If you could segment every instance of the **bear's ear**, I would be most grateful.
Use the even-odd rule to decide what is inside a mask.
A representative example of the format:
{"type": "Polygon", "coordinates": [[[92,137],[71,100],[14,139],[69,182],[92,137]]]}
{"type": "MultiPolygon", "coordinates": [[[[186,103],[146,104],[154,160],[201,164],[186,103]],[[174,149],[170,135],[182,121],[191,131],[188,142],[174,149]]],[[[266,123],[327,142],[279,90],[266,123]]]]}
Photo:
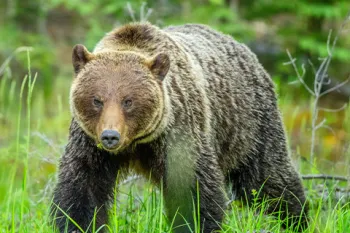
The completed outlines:
{"type": "Polygon", "coordinates": [[[73,67],[76,75],[85,65],[85,64],[93,58],[93,54],[88,51],[84,45],[78,44],[74,46],[72,55],[72,59],[73,67]]]}
{"type": "Polygon", "coordinates": [[[170,60],[168,55],[164,53],[160,53],[147,62],[147,64],[154,76],[162,81],[163,81],[165,77],[169,70],[170,66],[170,60]]]}

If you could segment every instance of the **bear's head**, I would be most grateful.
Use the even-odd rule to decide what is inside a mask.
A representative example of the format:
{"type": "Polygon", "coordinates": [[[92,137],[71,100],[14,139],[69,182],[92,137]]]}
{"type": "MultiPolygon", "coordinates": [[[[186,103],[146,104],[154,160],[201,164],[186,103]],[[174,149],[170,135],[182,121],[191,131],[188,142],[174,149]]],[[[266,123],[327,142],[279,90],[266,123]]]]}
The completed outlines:
{"type": "Polygon", "coordinates": [[[134,142],[140,142],[150,140],[163,121],[164,107],[164,95],[162,86],[162,82],[168,72],[170,65],[169,57],[165,54],[161,53],[152,57],[146,57],[135,52],[111,51],[96,53],[91,53],[82,45],[76,45],[73,50],[72,58],[75,74],[75,78],[72,85],[70,97],[72,114],[86,134],[93,138],[98,146],[102,146],[105,150],[116,152],[123,150],[134,142]]]}

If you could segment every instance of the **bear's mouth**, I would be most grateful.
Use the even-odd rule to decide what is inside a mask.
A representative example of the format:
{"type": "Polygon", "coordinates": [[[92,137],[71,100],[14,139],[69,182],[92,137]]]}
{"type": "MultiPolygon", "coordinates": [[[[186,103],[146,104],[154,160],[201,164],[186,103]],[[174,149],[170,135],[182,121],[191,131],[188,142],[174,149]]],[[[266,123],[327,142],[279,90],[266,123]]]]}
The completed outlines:
{"type": "Polygon", "coordinates": [[[103,143],[99,141],[98,141],[96,146],[98,146],[96,147],[102,150],[107,151],[114,154],[117,154],[125,149],[126,147],[121,144],[120,144],[113,148],[108,148],[104,146],[103,147],[103,143]]]}

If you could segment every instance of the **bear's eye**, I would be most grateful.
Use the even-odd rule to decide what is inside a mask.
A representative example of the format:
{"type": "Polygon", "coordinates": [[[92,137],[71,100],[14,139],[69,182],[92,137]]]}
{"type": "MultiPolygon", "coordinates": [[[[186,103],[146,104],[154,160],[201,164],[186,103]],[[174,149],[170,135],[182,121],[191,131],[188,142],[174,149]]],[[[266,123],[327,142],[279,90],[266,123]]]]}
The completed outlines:
{"type": "Polygon", "coordinates": [[[95,97],[94,96],[93,102],[94,106],[98,107],[99,108],[103,107],[103,102],[95,97]]]}
{"type": "Polygon", "coordinates": [[[130,99],[127,99],[123,100],[122,104],[124,108],[130,108],[132,105],[132,100],[130,99]]]}

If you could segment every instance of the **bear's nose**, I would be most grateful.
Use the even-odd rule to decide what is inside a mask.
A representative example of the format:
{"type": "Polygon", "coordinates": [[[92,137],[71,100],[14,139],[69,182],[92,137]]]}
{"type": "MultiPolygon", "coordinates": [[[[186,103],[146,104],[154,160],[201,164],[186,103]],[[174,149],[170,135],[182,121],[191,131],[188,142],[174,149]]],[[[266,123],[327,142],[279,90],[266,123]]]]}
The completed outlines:
{"type": "Polygon", "coordinates": [[[111,149],[115,147],[118,143],[120,139],[120,133],[115,130],[104,130],[101,135],[101,141],[104,147],[108,149],[111,149]]]}

